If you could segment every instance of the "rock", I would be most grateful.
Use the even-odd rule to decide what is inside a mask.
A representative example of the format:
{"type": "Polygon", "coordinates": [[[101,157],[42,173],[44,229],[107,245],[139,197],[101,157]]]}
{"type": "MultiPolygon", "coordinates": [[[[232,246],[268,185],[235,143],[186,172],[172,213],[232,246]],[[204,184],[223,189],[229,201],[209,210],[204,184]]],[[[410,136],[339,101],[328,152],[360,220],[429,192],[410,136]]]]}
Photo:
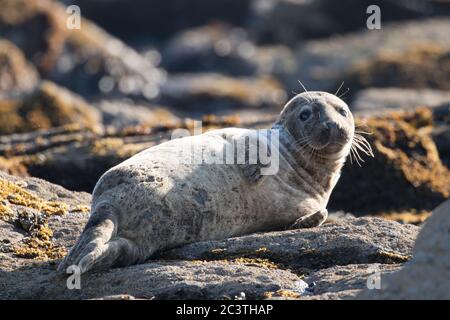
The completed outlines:
{"type": "Polygon", "coordinates": [[[442,163],[431,135],[433,115],[430,109],[423,108],[408,112],[396,112],[386,115],[367,119],[359,124],[361,130],[373,133],[365,137],[371,143],[375,158],[364,157],[364,162],[360,167],[354,162],[347,161],[339,181],[330,198],[329,209],[349,211],[358,216],[364,214],[379,214],[393,212],[400,213],[404,212],[425,214],[450,196],[450,171],[442,163]]]}
{"type": "Polygon", "coordinates": [[[97,23],[112,33],[124,39],[130,39],[137,42],[143,38],[147,38],[151,36],[153,40],[158,40],[165,39],[178,31],[205,24],[211,21],[222,21],[237,25],[243,25],[247,20],[252,11],[251,5],[254,0],[242,0],[238,2],[227,0],[215,0],[214,3],[208,0],[192,0],[188,3],[183,0],[172,0],[169,2],[162,2],[158,0],[134,0],[133,5],[125,0],[110,0],[104,1],[94,4],[88,0],[76,0],[69,3],[81,6],[84,15],[97,23]],[[138,6],[139,10],[135,10],[138,6]]]}
{"type": "Polygon", "coordinates": [[[358,91],[350,105],[352,112],[357,115],[362,116],[374,115],[391,111],[400,110],[406,110],[424,106],[432,108],[439,107],[446,102],[450,103],[450,93],[446,91],[427,89],[415,89],[393,88],[370,88],[358,91]]]}
{"type": "MultiPolygon", "coordinates": [[[[253,3],[255,17],[249,20],[249,27],[260,42],[280,42],[290,45],[297,44],[304,39],[326,37],[333,35],[361,29],[365,26],[365,20],[369,16],[366,12],[367,8],[374,3],[369,0],[347,0],[338,2],[330,0],[258,0],[253,3]]],[[[375,3],[382,9],[382,23],[393,21],[422,18],[437,15],[450,14],[450,9],[447,3],[440,6],[437,2],[416,0],[410,1],[381,0],[375,3]]]]}
{"type": "Polygon", "coordinates": [[[238,76],[246,76],[255,75],[258,66],[248,58],[254,54],[255,48],[254,44],[248,39],[248,35],[244,29],[222,24],[212,24],[188,30],[176,35],[171,39],[162,53],[162,65],[168,72],[210,72],[214,70],[215,72],[238,76]]]}
{"type": "Polygon", "coordinates": [[[61,187],[36,178],[22,178],[11,176],[0,171],[0,275],[36,261],[46,261],[60,258],[65,255],[66,247],[73,245],[87,220],[90,207],[90,194],[71,192],[61,187]]]}
{"type": "Polygon", "coordinates": [[[422,44],[412,48],[404,52],[394,53],[382,53],[373,60],[366,61],[353,68],[346,77],[346,83],[353,90],[357,90],[368,87],[389,87],[393,86],[409,88],[431,88],[445,90],[450,90],[450,54],[448,48],[432,44],[422,44]]]}
{"type": "Polygon", "coordinates": [[[49,70],[54,64],[63,47],[66,35],[66,31],[65,24],[61,23],[66,19],[67,15],[61,6],[53,1],[45,0],[40,1],[36,0],[1,0],[0,5],[2,8],[0,15],[0,32],[4,38],[8,39],[16,44],[24,53],[29,60],[41,70],[49,70]]]}
{"type": "Polygon", "coordinates": [[[449,168],[450,168],[450,126],[449,125],[445,126],[444,126],[434,129],[432,135],[433,135],[433,139],[436,145],[439,152],[440,157],[443,163],[449,168]]]}
{"type": "MultiPolygon", "coordinates": [[[[245,27],[250,30],[259,41],[269,42],[283,42],[291,44],[295,44],[304,38],[328,36],[332,34],[345,32],[362,28],[361,22],[365,22],[366,8],[373,3],[368,0],[364,1],[348,0],[338,4],[332,0],[242,0],[238,2],[227,0],[217,0],[213,3],[207,0],[191,0],[188,5],[184,0],[172,0],[166,4],[156,0],[149,1],[135,0],[132,7],[126,0],[106,0],[94,5],[89,0],[65,0],[69,4],[76,4],[83,8],[83,14],[123,39],[127,38],[137,42],[149,36],[149,29],[153,39],[161,40],[180,30],[204,24],[211,21],[219,21],[245,27]],[[139,6],[139,10],[134,9],[139,6]]],[[[450,10],[447,3],[440,1],[425,1],[419,0],[407,1],[383,0],[376,2],[383,10],[383,21],[401,20],[448,14],[450,10]]]]}
{"type": "Polygon", "coordinates": [[[265,259],[298,272],[304,272],[310,269],[318,269],[327,268],[338,265],[377,263],[400,263],[408,260],[419,227],[411,225],[403,225],[396,222],[375,218],[367,218],[344,219],[334,224],[326,224],[317,228],[261,233],[218,241],[208,241],[191,244],[162,253],[162,258],[192,260],[217,260],[242,258],[265,259]]]}
{"type": "Polygon", "coordinates": [[[397,271],[401,268],[402,264],[380,264],[375,263],[371,264],[353,264],[342,266],[337,265],[332,267],[318,270],[306,277],[305,281],[309,286],[305,295],[302,296],[301,299],[321,300],[336,299],[349,299],[353,298],[363,290],[367,288],[367,284],[371,276],[383,277],[388,274],[397,271]]]}
{"type": "Polygon", "coordinates": [[[161,88],[161,98],[160,103],[164,105],[170,105],[180,110],[192,112],[191,114],[198,114],[213,113],[221,110],[232,109],[259,108],[274,108],[279,109],[284,103],[287,97],[285,92],[277,81],[269,77],[253,78],[234,78],[212,73],[207,73],[203,74],[190,74],[178,75],[169,77],[167,82],[161,88]]]}
{"type": "Polygon", "coordinates": [[[0,31],[3,36],[16,44],[47,78],[84,96],[108,95],[127,96],[150,99],[154,98],[158,95],[160,83],[164,81],[165,72],[157,68],[149,61],[119,40],[111,36],[91,22],[83,18],[80,30],[66,28],[67,13],[64,6],[57,2],[49,0],[1,0],[2,13],[0,15],[0,31]]]}
{"type": "Polygon", "coordinates": [[[37,85],[39,76],[34,66],[27,62],[22,52],[15,45],[8,41],[0,39],[0,99],[4,97],[17,95],[31,92],[37,85]]]}
{"type": "Polygon", "coordinates": [[[438,60],[447,61],[446,54],[450,49],[446,30],[450,29],[450,18],[435,18],[418,21],[383,24],[382,32],[370,30],[361,31],[340,36],[335,36],[328,39],[311,40],[303,44],[297,51],[298,68],[291,75],[290,88],[295,90],[299,88],[297,80],[301,80],[307,89],[322,90],[335,92],[343,80],[352,78],[358,80],[346,83],[345,87],[350,87],[351,93],[363,86],[376,86],[372,76],[366,72],[368,66],[372,66],[377,79],[383,76],[386,82],[379,84],[388,87],[397,86],[407,87],[408,78],[400,73],[392,73],[396,70],[408,72],[407,74],[417,78],[411,80],[411,87],[421,88],[425,86],[424,77],[416,67],[430,76],[429,82],[432,88],[445,90],[445,83],[441,81],[446,80],[445,65],[441,70],[438,66],[438,60]],[[377,70],[376,63],[388,59],[387,68],[377,70]],[[430,74],[431,68],[437,68],[433,70],[436,74],[430,74]],[[368,76],[370,78],[365,82],[364,76],[368,76]],[[408,63],[413,63],[408,70],[408,63]],[[393,83],[396,78],[400,83],[393,83]],[[402,65],[399,70],[394,67],[402,65]],[[423,60],[424,56],[431,61],[423,60]]]}
{"type": "Polygon", "coordinates": [[[52,127],[75,124],[83,128],[93,131],[102,131],[102,126],[99,112],[91,106],[81,97],[49,81],[43,81],[34,92],[29,95],[23,97],[6,100],[0,100],[0,134],[4,134],[31,131],[39,129],[48,129],[52,127]]]}
{"type": "Polygon", "coordinates": [[[140,125],[148,127],[156,127],[162,124],[175,127],[181,124],[182,120],[173,113],[171,112],[169,108],[160,106],[148,105],[141,105],[129,100],[102,100],[95,104],[96,106],[102,113],[103,123],[106,126],[111,126],[118,129],[140,125]]]}
{"type": "Polygon", "coordinates": [[[235,76],[275,75],[282,75],[295,68],[296,63],[292,51],[286,46],[279,45],[265,46],[257,46],[253,43],[244,29],[216,23],[188,30],[173,37],[163,51],[162,67],[171,72],[215,72],[235,76]]]}
{"type": "Polygon", "coordinates": [[[450,201],[446,201],[434,210],[432,215],[427,221],[418,236],[414,248],[414,258],[399,271],[388,276],[381,278],[381,290],[367,290],[361,293],[357,298],[362,299],[393,299],[397,300],[412,299],[450,299],[450,293],[448,289],[450,286],[450,201]]]}
{"type": "Polygon", "coordinates": [[[202,242],[171,250],[160,256],[174,255],[190,261],[174,260],[152,260],[140,265],[112,269],[102,272],[86,274],[81,277],[81,290],[68,290],[67,277],[55,272],[57,262],[75,242],[88,218],[90,194],[69,191],[61,187],[36,178],[18,178],[0,172],[0,267],[1,299],[103,299],[131,297],[141,299],[241,299],[243,293],[245,298],[254,299],[270,298],[274,299],[299,298],[314,299],[325,295],[344,298],[349,297],[362,288],[366,277],[374,270],[389,272],[408,259],[414,240],[419,228],[411,225],[405,225],[376,218],[349,218],[317,228],[256,234],[219,241],[202,242]],[[307,278],[303,281],[301,275],[307,273],[307,278]]]}
{"type": "Polygon", "coordinates": [[[295,292],[301,288],[303,281],[297,276],[289,271],[221,262],[156,261],[149,263],[123,268],[95,274],[86,274],[81,277],[81,290],[68,290],[66,284],[66,278],[56,275],[54,271],[48,267],[44,266],[40,268],[27,269],[4,274],[2,283],[8,290],[0,292],[0,299],[96,299],[116,295],[127,294],[137,298],[152,299],[232,299],[244,292],[246,297],[252,299],[263,298],[265,293],[283,289],[295,292]],[[29,280],[33,273],[33,281],[29,280]]]}

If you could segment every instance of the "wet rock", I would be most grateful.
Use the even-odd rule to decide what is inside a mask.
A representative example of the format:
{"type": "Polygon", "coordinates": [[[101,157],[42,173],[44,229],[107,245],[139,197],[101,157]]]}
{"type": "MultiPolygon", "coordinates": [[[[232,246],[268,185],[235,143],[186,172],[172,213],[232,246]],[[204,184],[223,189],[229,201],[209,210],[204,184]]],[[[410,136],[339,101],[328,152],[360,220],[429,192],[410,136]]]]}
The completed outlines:
{"type": "Polygon", "coordinates": [[[214,113],[220,110],[254,108],[280,108],[286,100],[286,94],[279,83],[275,80],[269,77],[253,78],[231,78],[219,74],[209,73],[202,74],[188,74],[172,76],[168,80],[161,88],[161,103],[164,105],[170,105],[180,110],[192,112],[194,114],[214,113]]]}
{"type": "Polygon", "coordinates": [[[414,248],[414,258],[399,271],[388,276],[381,278],[381,290],[367,290],[357,297],[361,299],[414,299],[450,299],[450,293],[448,289],[450,285],[450,218],[450,201],[446,201],[433,211],[432,215],[427,221],[417,238],[414,248]]]}
{"type": "Polygon", "coordinates": [[[37,85],[39,76],[34,66],[27,62],[22,52],[12,43],[6,40],[0,40],[0,98],[10,96],[18,95],[32,91],[37,85]]]}
{"type": "Polygon", "coordinates": [[[419,227],[411,225],[403,225],[396,222],[375,218],[360,218],[356,219],[348,218],[332,224],[326,224],[317,228],[253,234],[245,236],[218,241],[207,241],[192,244],[168,251],[162,254],[162,257],[167,258],[195,260],[214,260],[233,259],[240,257],[266,259],[280,265],[301,272],[308,272],[308,269],[319,269],[340,265],[374,263],[400,263],[408,260],[419,227]]]}
{"type": "Polygon", "coordinates": [[[2,11],[0,18],[0,31],[3,36],[16,44],[46,77],[84,96],[110,95],[141,97],[148,99],[154,99],[158,94],[159,84],[164,81],[165,73],[156,67],[149,61],[119,40],[111,36],[91,22],[83,18],[80,29],[70,29],[66,27],[67,14],[64,6],[57,2],[48,0],[1,0],[0,4],[2,11]]]}
{"type": "Polygon", "coordinates": [[[450,193],[450,170],[442,164],[435,144],[431,135],[433,115],[430,109],[422,108],[412,112],[395,112],[388,115],[368,119],[360,124],[360,130],[371,132],[373,134],[366,137],[371,145],[375,156],[374,158],[364,157],[364,161],[360,167],[354,162],[347,161],[339,181],[330,198],[329,209],[340,210],[344,208],[356,215],[395,212],[399,213],[404,212],[423,214],[429,212],[437,205],[449,197],[450,193]]]}
{"type": "MultiPolygon", "coordinates": [[[[333,37],[326,39],[308,41],[297,50],[298,69],[292,72],[290,88],[295,89],[299,88],[297,81],[299,78],[308,89],[321,90],[335,92],[343,80],[347,79],[354,69],[353,77],[360,79],[361,87],[364,79],[363,75],[373,76],[364,71],[367,65],[372,65],[372,61],[378,62],[377,58],[392,57],[396,60],[405,62],[404,69],[398,69],[406,72],[407,65],[406,61],[414,62],[416,66],[423,66],[421,70],[429,72],[431,66],[436,67],[440,58],[443,62],[447,61],[445,53],[450,50],[450,44],[447,40],[447,31],[450,27],[450,18],[435,18],[418,21],[384,24],[381,32],[369,30],[333,37]],[[424,57],[416,52],[431,52],[426,56],[433,59],[429,62],[420,60],[424,57]],[[430,51],[426,51],[428,47],[430,51]]],[[[384,74],[386,82],[381,85],[386,86],[400,86],[388,78],[393,75],[395,79],[403,79],[402,87],[407,85],[407,78],[400,73],[394,74],[385,72],[384,74]]],[[[444,89],[445,82],[437,86],[441,77],[446,78],[446,74],[436,69],[436,77],[431,73],[430,83],[436,84],[435,88],[444,89]]],[[[409,75],[416,75],[418,80],[410,80],[416,83],[415,87],[423,87],[424,79],[419,73],[415,73],[412,66],[409,75]]],[[[351,86],[347,85],[343,87],[350,87],[352,93],[359,82],[354,80],[351,86]]],[[[392,69],[384,69],[379,71],[374,67],[375,74],[380,74],[384,70],[394,70],[392,69]]],[[[375,84],[372,80],[364,83],[364,85],[375,84]]]]}
{"type": "Polygon", "coordinates": [[[384,88],[370,88],[364,90],[358,91],[350,105],[352,112],[363,116],[380,114],[395,110],[406,110],[424,106],[432,108],[439,107],[446,102],[450,102],[450,93],[446,91],[427,89],[384,88]]]}
{"type": "Polygon", "coordinates": [[[49,81],[43,81],[34,92],[29,95],[22,97],[12,98],[8,100],[0,100],[0,134],[33,131],[39,129],[47,129],[57,126],[76,124],[86,129],[99,132],[102,128],[100,116],[99,112],[91,106],[81,97],[49,81]]]}

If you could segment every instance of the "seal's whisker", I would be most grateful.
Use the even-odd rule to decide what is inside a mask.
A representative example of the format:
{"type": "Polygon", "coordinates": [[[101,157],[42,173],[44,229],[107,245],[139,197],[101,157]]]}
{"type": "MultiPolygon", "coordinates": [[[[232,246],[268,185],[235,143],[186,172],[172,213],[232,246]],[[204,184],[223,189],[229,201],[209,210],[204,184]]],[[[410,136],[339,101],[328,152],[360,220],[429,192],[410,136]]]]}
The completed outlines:
{"type": "Polygon", "coordinates": [[[350,88],[347,88],[346,91],[345,91],[339,96],[338,96],[341,100],[350,90],[350,88]]]}
{"type": "Polygon", "coordinates": [[[372,152],[372,149],[369,143],[364,139],[362,139],[358,137],[354,137],[353,141],[357,142],[363,146],[370,152],[372,152]]]}
{"type": "Polygon", "coordinates": [[[370,146],[370,145],[365,137],[357,133],[355,135],[354,133],[354,138],[367,144],[370,146]]]}
{"type": "Polygon", "coordinates": [[[368,149],[366,145],[363,145],[359,142],[355,140],[354,140],[352,145],[356,148],[360,150],[366,154],[366,155],[371,156],[373,157],[373,153],[371,149],[368,149]]]}
{"type": "Polygon", "coordinates": [[[310,99],[309,101],[312,102],[313,100],[312,96],[311,95],[300,80],[298,80],[298,81],[304,90],[308,95],[310,99]]]}
{"type": "Polygon", "coordinates": [[[353,138],[353,143],[358,144],[359,147],[364,149],[364,152],[369,156],[375,157],[374,156],[373,151],[371,147],[369,142],[362,136],[357,134],[355,134],[353,138]]]}
{"type": "Polygon", "coordinates": [[[362,131],[358,130],[355,130],[355,133],[360,134],[373,135],[373,133],[371,132],[362,131]]]}
{"type": "Polygon", "coordinates": [[[352,153],[353,151],[354,158],[358,165],[361,167],[361,165],[359,161],[364,162],[364,161],[359,154],[357,150],[352,147],[351,150],[352,153]]]}
{"type": "Polygon", "coordinates": [[[364,161],[359,154],[359,150],[360,150],[366,154],[367,154],[368,151],[363,148],[360,144],[359,142],[354,139],[353,139],[351,147],[351,149],[353,149],[355,153],[358,157],[360,160],[364,162],[364,161]]]}
{"type": "Polygon", "coordinates": [[[354,143],[355,149],[355,150],[358,149],[364,153],[365,154],[369,156],[372,156],[372,154],[367,150],[362,147],[358,143],[354,143]]]}
{"type": "Polygon", "coordinates": [[[342,81],[341,85],[340,85],[334,95],[337,96],[340,90],[344,84],[344,81],[342,81]]]}
{"type": "Polygon", "coordinates": [[[349,157],[351,165],[353,164],[353,156],[350,148],[349,157]]]}

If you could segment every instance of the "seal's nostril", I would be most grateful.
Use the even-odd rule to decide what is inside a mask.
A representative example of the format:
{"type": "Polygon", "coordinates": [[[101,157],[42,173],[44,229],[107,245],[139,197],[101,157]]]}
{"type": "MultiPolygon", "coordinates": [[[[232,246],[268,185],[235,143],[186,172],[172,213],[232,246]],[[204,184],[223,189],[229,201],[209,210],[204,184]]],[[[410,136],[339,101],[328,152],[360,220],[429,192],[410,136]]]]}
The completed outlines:
{"type": "Polygon", "coordinates": [[[336,129],[337,127],[336,123],[331,121],[326,121],[328,122],[324,122],[323,124],[326,129],[330,131],[331,130],[336,129]]]}

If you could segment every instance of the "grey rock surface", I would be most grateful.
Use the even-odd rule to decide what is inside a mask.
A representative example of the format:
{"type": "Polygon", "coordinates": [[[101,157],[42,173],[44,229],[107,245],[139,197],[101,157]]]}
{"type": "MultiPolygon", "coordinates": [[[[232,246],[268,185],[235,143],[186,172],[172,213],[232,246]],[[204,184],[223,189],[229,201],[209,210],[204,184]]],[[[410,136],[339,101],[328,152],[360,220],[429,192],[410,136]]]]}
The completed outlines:
{"type": "Polygon", "coordinates": [[[450,92],[446,91],[427,89],[384,88],[369,88],[358,92],[355,96],[350,106],[350,107],[355,114],[360,116],[373,115],[379,115],[380,113],[398,110],[411,110],[418,107],[438,107],[447,102],[450,102],[450,92]]]}
{"type": "Polygon", "coordinates": [[[326,224],[317,228],[261,233],[218,241],[207,241],[192,244],[163,253],[163,257],[182,259],[221,259],[241,256],[265,258],[278,263],[301,269],[305,268],[310,269],[325,268],[338,265],[369,263],[397,263],[407,261],[419,228],[412,225],[403,225],[396,222],[384,220],[379,218],[367,218],[350,218],[331,224],[326,224]]]}
{"type": "MultiPolygon", "coordinates": [[[[0,299],[129,299],[134,298],[155,299],[232,299],[244,293],[247,298],[261,299],[278,295],[282,298],[328,299],[353,297],[363,286],[372,266],[378,266],[381,271],[389,271],[408,259],[418,227],[374,218],[346,218],[320,227],[307,230],[292,230],[251,235],[220,241],[203,242],[175,249],[143,264],[83,275],[80,290],[68,290],[67,285],[68,275],[56,274],[56,268],[59,258],[38,258],[18,256],[11,245],[25,242],[33,235],[23,227],[28,220],[15,223],[21,211],[34,212],[38,210],[12,203],[2,194],[2,204],[8,206],[13,212],[12,219],[0,219],[0,299]],[[309,284],[311,289],[304,291],[309,284]]],[[[81,232],[88,217],[86,210],[79,210],[80,206],[88,207],[90,200],[90,194],[73,192],[39,179],[14,177],[0,172],[3,191],[10,187],[5,181],[20,189],[19,195],[26,196],[25,191],[40,200],[67,204],[67,211],[63,214],[54,214],[41,217],[52,231],[50,246],[41,248],[44,253],[55,248],[69,249],[81,232]]]]}
{"type": "Polygon", "coordinates": [[[201,262],[173,261],[165,262],[158,261],[99,273],[83,275],[81,279],[81,290],[68,290],[66,283],[66,277],[59,275],[51,268],[44,265],[40,267],[17,270],[13,273],[7,273],[0,271],[1,282],[3,287],[0,294],[0,298],[5,299],[93,299],[125,294],[138,298],[151,299],[222,299],[233,298],[243,292],[247,298],[264,298],[264,293],[280,290],[289,290],[295,292],[302,289],[303,281],[296,275],[286,270],[277,270],[224,262],[201,262]]]}
{"type": "Polygon", "coordinates": [[[347,34],[343,36],[336,36],[329,38],[309,41],[300,46],[297,52],[298,69],[292,72],[291,86],[295,89],[299,88],[298,83],[299,77],[307,89],[322,90],[335,92],[343,80],[348,71],[361,64],[377,57],[381,54],[401,54],[426,43],[430,43],[445,50],[450,50],[447,31],[450,27],[450,18],[434,18],[420,21],[388,23],[383,25],[383,32],[367,30],[347,34]]]}
{"type": "Polygon", "coordinates": [[[414,259],[409,262],[399,271],[381,279],[381,290],[363,291],[357,298],[368,299],[450,299],[450,201],[448,200],[435,209],[419,234],[414,249],[414,259]]]}

